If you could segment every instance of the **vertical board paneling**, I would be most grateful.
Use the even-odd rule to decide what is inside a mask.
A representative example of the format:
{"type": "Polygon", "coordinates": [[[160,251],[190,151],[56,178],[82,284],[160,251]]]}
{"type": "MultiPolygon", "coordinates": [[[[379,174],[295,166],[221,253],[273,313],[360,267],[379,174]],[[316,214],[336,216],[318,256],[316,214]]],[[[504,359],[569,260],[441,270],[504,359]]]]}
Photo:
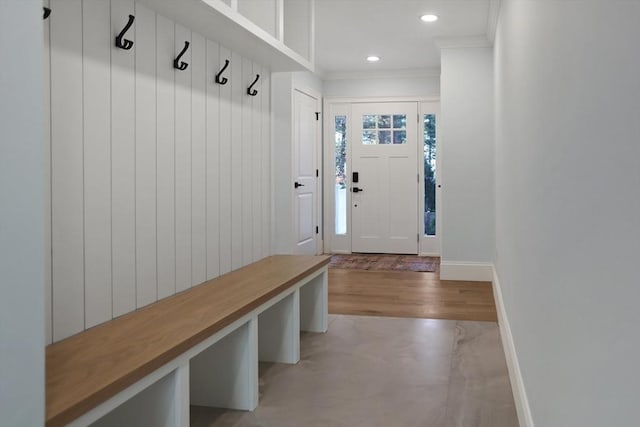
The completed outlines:
{"type": "Polygon", "coordinates": [[[217,43],[207,40],[206,45],[207,52],[206,89],[207,93],[206,104],[206,251],[207,255],[206,268],[206,279],[217,277],[220,273],[220,208],[229,208],[219,204],[220,178],[220,104],[220,94],[221,86],[213,80],[225,61],[220,62],[220,50],[217,43]]]}
{"type": "Polygon", "coordinates": [[[258,91],[258,95],[252,98],[252,120],[251,124],[253,129],[252,134],[251,147],[252,169],[253,173],[252,186],[252,219],[253,223],[252,230],[252,262],[256,261],[262,258],[262,199],[261,201],[262,193],[262,155],[261,148],[263,139],[261,134],[262,130],[262,98],[264,94],[262,91],[263,73],[260,65],[253,63],[253,75],[260,74],[260,79],[254,88],[258,91]]]}
{"type": "Polygon", "coordinates": [[[219,220],[220,242],[219,246],[220,260],[220,274],[224,274],[232,270],[232,154],[232,134],[231,123],[232,105],[233,69],[237,67],[234,62],[228,49],[220,47],[220,65],[227,59],[231,60],[230,64],[225,71],[225,75],[228,79],[227,85],[220,86],[219,119],[219,220]]]}
{"type": "Polygon", "coordinates": [[[61,339],[262,258],[270,253],[271,213],[270,80],[269,71],[131,0],[44,0],[54,11],[44,25],[44,55],[45,149],[44,184],[51,202],[45,208],[45,250],[52,255],[45,265],[47,316],[47,343],[61,339]],[[129,13],[137,18],[125,37],[135,42],[132,50],[116,49],[113,40],[127,22],[129,13]],[[172,63],[187,41],[191,45],[181,60],[189,64],[186,71],[175,70],[172,63]],[[227,58],[231,62],[224,75],[229,82],[222,86],[213,80],[227,58]],[[247,88],[260,73],[256,97],[247,96],[247,88]]]}
{"type": "Polygon", "coordinates": [[[83,227],[84,221],[83,184],[82,77],[82,6],[80,0],[60,0],[50,2],[55,13],[50,15],[51,59],[51,133],[52,147],[51,151],[52,215],[52,249],[54,254],[52,261],[53,341],[60,340],[84,329],[84,276],[83,227]]]}
{"type": "Polygon", "coordinates": [[[109,63],[111,52],[111,29],[109,21],[104,18],[110,14],[109,3],[97,0],[83,0],[83,92],[84,112],[83,116],[84,140],[84,214],[85,220],[84,235],[85,271],[85,329],[111,319],[112,315],[111,231],[111,152],[110,69],[104,65],[109,63]]]}
{"type": "Polygon", "coordinates": [[[174,73],[172,65],[175,57],[174,32],[174,26],[173,22],[157,14],[156,40],[157,104],[157,254],[158,286],[157,295],[159,299],[175,294],[175,180],[174,101],[174,73]]]}
{"type": "Polygon", "coordinates": [[[233,270],[240,268],[243,264],[242,237],[242,178],[242,104],[247,86],[245,84],[246,79],[243,78],[243,64],[242,57],[233,51],[231,61],[232,75],[230,82],[232,91],[231,102],[231,178],[231,237],[231,256],[233,270]]]}
{"type": "Polygon", "coordinates": [[[270,82],[270,73],[266,68],[263,72],[263,79],[261,87],[262,91],[262,135],[261,142],[263,163],[262,164],[262,187],[261,191],[262,213],[262,227],[263,231],[262,238],[262,257],[270,256],[271,252],[271,163],[272,156],[271,149],[271,113],[270,82]]]}
{"type": "MultiPolygon", "coordinates": [[[[189,64],[186,70],[174,69],[175,77],[175,201],[176,253],[176,292],[184,290],[191,286],[191,176],[191,75],[193,67],[191,59],[193,51],[191,45],[179,61],[189,64]]],[[[175,30],[175,54],[178,55],[184,47],[185,41],[191,43],[191,31],[176,23],[175,30]]]]}
{"type": "MultiPolygon", "coordinates": [[[[52,329],[52,306],[51,247],[51,129],[51,87],[50,64],[50,20],[48,19],[43,22],[43,102],[44,117],[43,124],[44,148],[43,153],[44,159],[43,166],[44,188],[44,217],[45,221],[44,228],[44,275],[45,297],[45,343],[50,344],[53,338],[52,329]]],[[[43,6],[49,7],[49,0],[44,0],[43,6]]]]}
{"type": "MultiPolygon", "coordinates": [[[[242,95],[242,178],[241,182],[242,188],[242,265],[247,265],[252,262],[253,226],[252,216],[253,212],[252,207],[253,194],[252,187],[253,176],[252,165],[252,134],[253,130],[252,121],[253,114],[252,113],[253,97],[248,95],[245,88],[242,95]]],[[[243,57],[242,68],[243,77],[242,81],[247,89],[252,82],[256,76],[253,73],[253,63],[249,60],[243,57]]],[[[257,89],[257,84],[252,89],[257,89]]]]}
{"type": "MultiPolygon", "coordinates": [[[[113,316],[120,316],[136,308],[135,257],[135,87],[134,62],[136,45],[130,50],[122,50],[113,46],[111,50],[111,99],[112,131],[111,145],[112,175],[112,246],[113,316]]],[[[134,13],[133,2],[125,0],[111,0],[111,28],[114,35],[119,33],[128,20],[128,15],[134,13]]]]}
{"type": "Polygon", "coordinates": [[[157,254],[156,229],[156,75],[156,13],[136,2],[135,7],[135,33],[128,33],[126,37],[133,40],[136,47],[135,60],[136,132],[135,152],[136,187],[136,304],[138,308],[153,302],[157,299],[157,269],[156,258],[157,254]]]}
{"type": "Polygon", "coordinates": [[[191,287],[206,281],[207,264],[206,225],[206,110],[206,46],[204,37],[193,32],[192,37],[192,54],[191,58],[192,78],[191,92],[192,114],[191,124],[192,136],[192,156],[191,169],[192,200],[191,243],[192,247],[191,280],[191,287]]]}

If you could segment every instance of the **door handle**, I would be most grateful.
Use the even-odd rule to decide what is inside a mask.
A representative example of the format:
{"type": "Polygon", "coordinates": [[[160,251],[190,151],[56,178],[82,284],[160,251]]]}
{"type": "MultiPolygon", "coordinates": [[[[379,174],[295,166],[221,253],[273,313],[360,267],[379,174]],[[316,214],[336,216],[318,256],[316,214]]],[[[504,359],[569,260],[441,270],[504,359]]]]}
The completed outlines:
{"type": "Polygon", "coordinates": [[[305,186],[304,184],[301,184],[297,182],[294,182],[294,188],[297,189],[297,188],[305,186]]]}
{"type": "Polygon", "coordinates": [[[352,192],[356,193],[361,192],[363,192],[363,189],[362,188],[354,187],[352,188],[352,192]]]}

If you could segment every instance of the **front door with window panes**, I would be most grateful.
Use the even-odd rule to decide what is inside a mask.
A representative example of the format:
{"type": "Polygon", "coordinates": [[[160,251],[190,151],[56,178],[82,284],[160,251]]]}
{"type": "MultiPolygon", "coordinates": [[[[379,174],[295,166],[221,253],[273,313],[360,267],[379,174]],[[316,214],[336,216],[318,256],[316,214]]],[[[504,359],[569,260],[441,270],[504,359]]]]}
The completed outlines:
{"type": "Polygon", "coordinates": [[[351,212],[352,252],[414,254],[418,254],[419,230],[418,212],[419,185],[417,169],[418,161],[418,111],[416,103],[352,103],[352,124],[351,128],[352,154],[350,183],[351,195],[351,212]]]}

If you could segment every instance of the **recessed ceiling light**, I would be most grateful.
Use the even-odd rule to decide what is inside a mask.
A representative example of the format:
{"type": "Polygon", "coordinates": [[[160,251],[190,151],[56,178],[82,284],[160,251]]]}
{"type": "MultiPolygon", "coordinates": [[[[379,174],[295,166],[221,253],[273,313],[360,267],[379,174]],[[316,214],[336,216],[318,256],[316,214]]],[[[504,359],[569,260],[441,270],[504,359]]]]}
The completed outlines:
{"type": "Polygon", "coordinates": [[[438,16],[433,14],[432,14],[421,15],[420,19],[425,22],[434,22],[438,20],[438,16]]]}
{"type": "Polygon", "coordinates": [[[367,61],[372,62],[376,62],[380,60],[380,57],[373,55],[366,57],[366,59],[367,61]]]}

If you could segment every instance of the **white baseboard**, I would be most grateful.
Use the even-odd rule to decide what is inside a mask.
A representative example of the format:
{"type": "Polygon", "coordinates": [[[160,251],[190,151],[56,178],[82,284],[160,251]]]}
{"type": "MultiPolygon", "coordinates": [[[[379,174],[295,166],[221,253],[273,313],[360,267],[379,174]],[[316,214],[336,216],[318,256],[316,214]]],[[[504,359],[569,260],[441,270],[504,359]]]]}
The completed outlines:
{"type": "Polygon", "coordinates": [[[489,263],[461,262],[447,261],[441,260],[440,267],[440,279],[443,280],[478,281],[491,281],[493,278],[493,265],[489,263]]]}
{"type": "Polygon", "coordinates": [[[516,351],[508,319],[503,301],[499,279],[494,267],[492,265],[492,276],[493,290],[498,316],[498,322],[510,379],[520,427],[534,427],[534,424],[520,369],[516,351]]]}

